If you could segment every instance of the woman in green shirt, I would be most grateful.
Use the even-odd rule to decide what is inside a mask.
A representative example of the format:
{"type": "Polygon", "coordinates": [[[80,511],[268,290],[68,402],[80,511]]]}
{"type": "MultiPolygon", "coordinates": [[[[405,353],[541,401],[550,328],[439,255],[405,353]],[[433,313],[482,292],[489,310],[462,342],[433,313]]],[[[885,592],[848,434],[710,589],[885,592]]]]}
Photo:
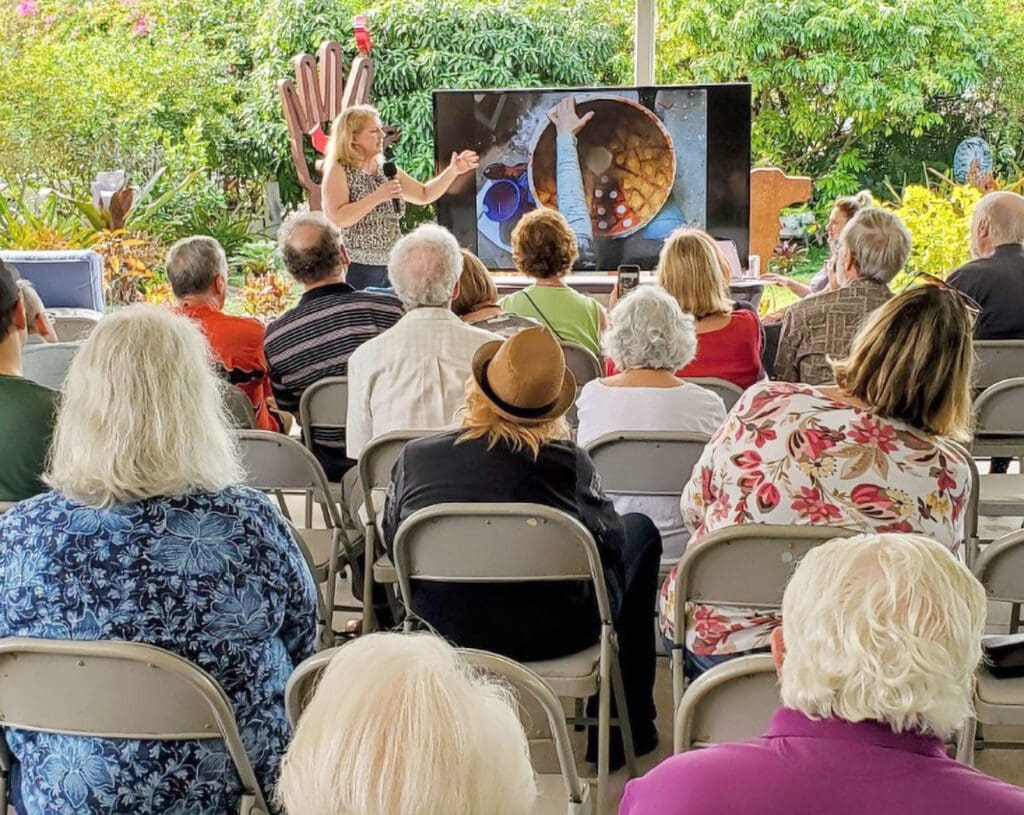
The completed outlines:
{"type": "Polygon", "coordinates": [[[504,311],[531,318],[548,327],[560,341],[580,344],[600,358],[600,337],[606,322],[605,310],[597,301],[575,291],[566,284],[564,278],[570,271],[579,254],[577,239],[564,217],[555,210],[540,208],[525,215],[513,230],[511,240],[513,256],[517,269],[535,280],[532,285],[503,299],[500,305],[504,311]]]}

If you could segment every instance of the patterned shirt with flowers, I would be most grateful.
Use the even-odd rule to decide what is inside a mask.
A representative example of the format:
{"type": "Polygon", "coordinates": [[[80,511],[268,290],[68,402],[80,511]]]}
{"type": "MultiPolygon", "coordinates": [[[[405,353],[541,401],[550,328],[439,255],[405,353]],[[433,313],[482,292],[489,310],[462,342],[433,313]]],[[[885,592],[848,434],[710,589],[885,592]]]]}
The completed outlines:
{"type": "MultiPolygon", "coordinates": [[[[969,465],[960,451],[941,438],[830,397],[825,389],[814,386],[773,382],[747,389],[709,444],[682,495],[682,514],[691,534],[691,548],[706,534],[736,524],[836,525],[867,532],[915,532],[925,534],[955,551],[961,542],[971,479],[969,465]]],[[[778,612],[743,608],[700,606],[687,610],[687,648],[697,655],[725,655],[768,647],[771,631],[782,622],[778,612]]],[[[667,638],[674,636],[675,568],[661,588],[661,627],[667,638]]]]}

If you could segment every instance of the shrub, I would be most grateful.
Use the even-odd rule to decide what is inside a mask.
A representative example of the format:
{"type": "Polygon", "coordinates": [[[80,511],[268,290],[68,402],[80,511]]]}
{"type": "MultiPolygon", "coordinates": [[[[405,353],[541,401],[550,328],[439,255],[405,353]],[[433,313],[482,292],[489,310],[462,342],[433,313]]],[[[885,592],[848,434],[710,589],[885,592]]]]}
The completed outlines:
{"type": "Polygon", "coordinates": [[[263,319],[268,319],[278,316],[290,306],[293,300],[293,291],[291,282],[278,272],[268,272],[264,274],[248,274],[242,287],[239,291],[236,300],[243,313],[263,319]]]}

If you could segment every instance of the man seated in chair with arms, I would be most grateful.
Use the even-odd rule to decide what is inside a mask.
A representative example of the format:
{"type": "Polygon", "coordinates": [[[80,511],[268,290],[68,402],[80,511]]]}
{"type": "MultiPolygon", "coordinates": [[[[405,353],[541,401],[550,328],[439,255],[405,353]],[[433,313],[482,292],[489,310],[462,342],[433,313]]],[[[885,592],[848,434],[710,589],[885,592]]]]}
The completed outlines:
{"type": "Polygon", "coordinates": [[[1024,790],[989,777],[947,756],[945,743],[970,717],[975,668],[981,659],[981,639],[985,626],[986,596],[983,587],[947,548],[924,536],[887,533],[837,539],[812,549],[799,564],[783,596],[783,626],[774,630],[772,648],[779,675],[783,706],[775,713],[764,736],[746,743],[722,744],[677,755],[626,787],[619,815],[920,815],[960,815],[964,813],[1024,814],[1024,790]]]}

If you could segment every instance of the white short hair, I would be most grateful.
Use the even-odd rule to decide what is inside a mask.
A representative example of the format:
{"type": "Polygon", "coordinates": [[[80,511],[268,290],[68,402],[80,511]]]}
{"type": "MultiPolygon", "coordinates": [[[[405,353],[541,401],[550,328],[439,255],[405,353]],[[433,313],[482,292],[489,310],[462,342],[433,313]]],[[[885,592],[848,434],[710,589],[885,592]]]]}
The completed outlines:
{"type": "Polygon", "coordinates": [[[845,247],[856,262],[862,277],[880,283],[887,284],[901,271],[909,258],[912,246],[912,239],[909,231],[896,213],[877,207],[868,207],[858,211],[843,228],[839,237],[839,244],[845,247]]]}
{"type": "Polygon", "coordinates": [[[976,228],[983,219],[988,222],[990,239],[995,246],[1018,243],[1024,243],[1024,197],[1016,193],[1003,190],[988,193],[980,199],[976,206],[971,224],[976,228]]]}
{"type": "Polygon", "coordinates": [[[693,316],[683,312],[675,298],[658,286],[642,286],[621,299],[611,313],[609,326],[603,338],[605,352],[619,371],[634,369],[678,370],[692,361],[696,354],[698,341],[693,316]]]}
{"type": "Polygon", "coordinates": [[[222,396],[225,385],[214,373],[206,339],[193,322],[159,305],[137,304],[102,319],[73,360],[67,376],[54,432],[46,483],[67,496],[93,506],[107,507],[153,497],[180,495],[197,488],[215,492],[242,481],[242,469],[222,396]]]}
{"type": "Polygon", "coordinates": [[[444,306],[450,302],[462,270],[462,257],[458,242],[448,230],[435,224],[422,224],[416,230],[400,239],[391,251],[388,267],[388,275],[398,297],[407,309],[423,306],[444,306]]]}
{"type": "Polygon", "coordinates": [[[282,762],[277,797],[286,810],[293,813],[343,813],[355,815],[528,815],[535,806],[537,792],[527,742],[512,696],[506,687],[468,668],[448,643],[431,634],[384,633],[364,636],[342,647],[326,668],[315,693],[298,724],[290,747],[282,762]]]}
{"type": "Polygon", "coordinates": [[[986,599],[983,587],[947,548],[924,536],[904,534],[874,534],[834,540],[811,550],[799,564],[785,592],[782,610],[786,651],[781,671],[781,697],[784,704],[813,718],[836,718],[853,722],[872,720],[888,724],[895,732],[920,731],[948,738],[971,713],[972,676],[981,656],[980,641],[985,625],[986,599]]]}

